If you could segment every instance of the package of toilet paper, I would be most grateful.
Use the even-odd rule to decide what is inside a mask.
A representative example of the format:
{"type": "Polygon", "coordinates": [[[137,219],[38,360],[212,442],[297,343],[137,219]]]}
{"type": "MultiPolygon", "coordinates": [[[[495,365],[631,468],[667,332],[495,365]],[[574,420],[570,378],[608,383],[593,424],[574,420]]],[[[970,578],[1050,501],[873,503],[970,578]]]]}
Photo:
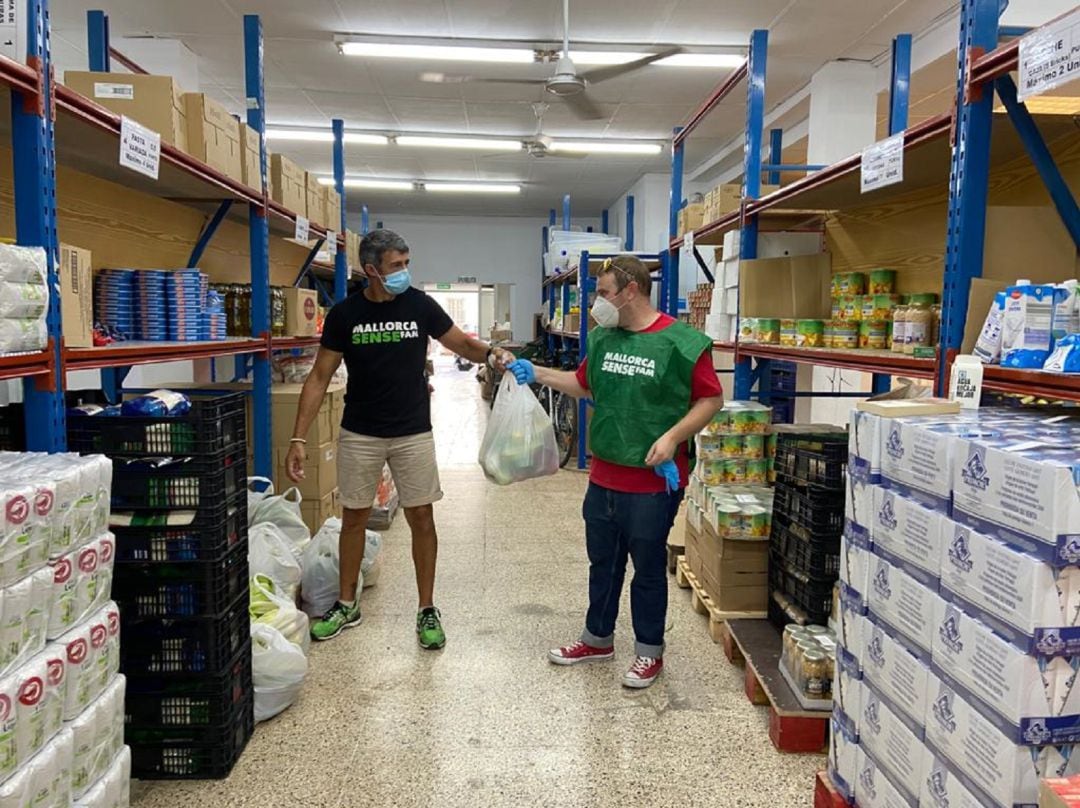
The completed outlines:
{"type": "Polygon", "coordinates": [[[96,540],[60,558],[50,562],[54,572],[53,596],[54,602],[50,617],[48,639],[56,639],[81,622],[93,611],[101,608],[111,595],[112,572],[115,558],[115,537],[110,533],[106,533],[96,540]]]}

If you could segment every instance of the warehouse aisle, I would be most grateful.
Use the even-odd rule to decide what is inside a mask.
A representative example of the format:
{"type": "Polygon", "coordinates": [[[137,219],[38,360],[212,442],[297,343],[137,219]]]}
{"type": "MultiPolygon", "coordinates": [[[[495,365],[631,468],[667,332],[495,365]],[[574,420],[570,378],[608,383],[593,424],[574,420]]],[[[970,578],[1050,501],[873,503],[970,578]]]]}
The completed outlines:
{"type": "Polygon", "coordinates": [[[300,701],[277,719],[260,726],[232,776],[225,782],[140,784],[133,793],[137,808],[256,806],[355,808],[362,806],[453,808],[457,806],[754,806],[784,808],[807,805],[815,771],[825,764],[820,756],[780,756],[767,740],[766,710],[750,706],[742,691],[742,676],[708,637],[702,617],[691,612],[687,593],[672,587],[668,669],[656,686],[639,694],[626,691],[617,683],[633,652],[626,603],[616,662],[568,669],[551,666],[544,659],[546,648],[577,638],[583,612],[587,569],[579,511],[587,479],[575,471],[503,489],[488,483],[474,462],[486,410],[473,375],[441,368],[433,381],[436,425],[446,499],[436,508],[441,540],[437,603],[442,609],[450,643],[441,653],[422,652],[414,638],[415,593],[406,526],[400,516],[386,536],[381,581],[363,594],[364,625],[312,649],[310,674],[300,701]]]}

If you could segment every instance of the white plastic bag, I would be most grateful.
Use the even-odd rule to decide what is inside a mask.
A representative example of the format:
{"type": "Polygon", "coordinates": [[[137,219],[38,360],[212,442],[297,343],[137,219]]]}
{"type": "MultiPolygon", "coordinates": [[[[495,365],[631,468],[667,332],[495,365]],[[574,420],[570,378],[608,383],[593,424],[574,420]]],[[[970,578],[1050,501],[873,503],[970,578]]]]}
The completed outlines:
{"type": "Polygon", "coordinates": [[[295,599],[301,580],[301,567],[298,559],[299,553],[296,547],[274,523],[260,522],[250,527],[248,540],[249,544],[249,571],[251,575],[262,574],[266,575],[283,588],[287,595],[295,599]]]}
{"type": "Polygon", "coordinates": [[[308,670],[308,661],[304,654],[274,627],[254,623],[251,627],[252,647],[252,669],[254,689],[254,720],[260,722],[276,716],[294,703],[298,697],[308,670]]]}
{"type": "MultiPolygon", "coordinates": [[[[320,617],[334,605],[340,595],[340,563],[339,544],[342,523],[338,518],[329,518],[323,525],[306,549],[301,560],[303,575],[301,589],[302,608],[309,616],[320,617]]],[[[381,545],[381,535],[368,530],[365,539],[364,561],[368,559],[369,550],[373,562],[381,545]]],[[[361,590],[365,584],[364,562],[362,562],[357,589],[361,590]]]]}
{"type": "Polygon", "coordinates": [[[382,537],[379,533],[368,530],[365,537],[365,548],[361,568],[361,578],[362,588],[366,589],[376,584],[380,576],[381,569],[380,556],[382,537]]]}
{"type": "Polygon", "coordinates": [[[293,487],[278,495],[266,495],[259,500],[252,509],[249,505],[249,526],[264,522],[269,522],[277,526],[292,544],[303,549],[311,539],[311,534],[302,517],[300,506],[303,498],[298,489],[293,487]]]}
{"type": "Polygon", "coordinates": [[[517,384],[512,374],[504,373],[479,452],[479,462],[488,478],[501,486],[538,477],[555,474],[559,468],[559,455],[551,419],[528,386],[517,384]]]}
{"type": "Polygon", "coordinates": [[[253,524],[251,517],[260,502],[267,497],[274,494],[274,487],[273,482],[269,478],[257,476],[247,477],[247,498],[249,521],[249,525],[253,524]],[[256,490],[259,485],[266,486],[261,490],[256,490]]]}
{"type": "Polygon", "coordinates": [[[311,642],[308,617],[297,608],[295,604],[278,591],[273,581],[264,575],[254,575],[250,581],[250,597],[249,614],[253,624],[264,624],[279,630],[288,641],[298,646],[303,653],[307,654],[311,642]]]}

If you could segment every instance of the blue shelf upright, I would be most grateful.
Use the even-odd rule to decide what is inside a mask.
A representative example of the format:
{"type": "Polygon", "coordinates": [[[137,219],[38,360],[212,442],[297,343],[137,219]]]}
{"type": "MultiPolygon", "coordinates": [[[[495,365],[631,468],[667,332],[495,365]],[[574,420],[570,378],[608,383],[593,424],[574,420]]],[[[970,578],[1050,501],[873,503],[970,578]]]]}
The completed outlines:
{"type": "MultiPolygon", "coordinates": [[[[245,86],[248,105],[247,124],[258,133],[260,145],[261,202],[250,204],[250,240],[252,295],[252,336],[270,342],[269,213],[267,199],[267,157],[265,131],[265,109],[263,33],[260,17],[256,15],[244,15],[245,86]]],[[[270,477],[273,471],[271,453],[272,440],[271,373],[270,355],[268,351],[255,355],[253,363],[253,436],[248,436],[254,445],[254,471],[257,476],[270,477]]]]}
{"type": "Polygon", "coordinates": [[[24,392],[27,448],[37,451],[58,452],[66,450],[66,422],[62,372],[62,332],[57,268],[59,253],[56,212],[56,169],[54,125],[54,101],[48,0],[27,0],[27,64],[37,72],[39,92],[35,95],[13,90],[11,96],[16,239],[19,245],[43,248],[46,254],[50,299],[47,313],[48,349],[54,371],[44,384],[36,379],[24,379],[24,392]]]}
{"type": "MultiPolygon", "coordinates": [[[[345,175],[344,120],[334,119],[332,123],[334,141],[333,148],[334,186],[339,198],[341,215],[338,222],[330,222],[329,225],[336,227],[338,234],[344,234],[347,226],[345,175]]],[[[341,302],[346,298],[348,291],[349,268],[347,251],[336,246],[335,253],[335,273],[334,302],[341,302]]]]}

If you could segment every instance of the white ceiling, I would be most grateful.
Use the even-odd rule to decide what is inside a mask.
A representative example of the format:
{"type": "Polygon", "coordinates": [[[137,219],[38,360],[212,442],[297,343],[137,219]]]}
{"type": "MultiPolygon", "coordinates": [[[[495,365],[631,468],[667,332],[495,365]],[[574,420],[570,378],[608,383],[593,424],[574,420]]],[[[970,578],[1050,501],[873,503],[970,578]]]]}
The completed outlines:
{"type": "MultiPolygon", "coordinates": [[[[552,66],[425,63],[342,57],[333,43],[334,34],[510,39],[556,44],[561,37],[561,1],[553,0],[402,0],[378,3],[349,0],[188,0],[182,3],[135,0],[65,0],[52,8],[55,34],[66,46],[84,50],[86,10],[99,7],[109,13],[113,37],[148,35],[181,39],[198,57],[202,88],[240,114],[244,109],[242,15],[258,12],[264,24],[268,119],[273,124],[328,126],[331,118],[342,117],[349,128],[381,131],[530,136],[537,130],[531,103],[544,100],[543,89],[497,84],[435,84],[419,81],[420,72],[436,71],[486,77],[543,78],[552,66]]],[[[745,47],[753,28],[770,29],[767,108],[775,105],[808,82],[812,73],[832,58],[871,60],[888,51],[894,34],[921,30],[955,5],[954,0],[652,0],[622,0],[618,4],[572,0],[571,5],[571,51],[575,42],[745,47]]],[[[570,192],[576,213],[595,217],[643,173],[669,170],[670,150],[656,157],[594,155],[583,159],[350,145],[346,166],[350,175],[387,178],[518,181],[525,191],[516,198],[351,191],[350,210],[365,201],[374,214],[392,210],[413,213],[543,215],[570,192]]],[[[554,98],[544,120],[544,133],[557,138],[670,138],[672,127],[685,119],[728,71],[654,66],[589,88],[607,117],[601,121],[580,122],[554,98]]],[[[688,144],[687,166],[702,161],[739,133],[744,123],[744,90],[740,87],[706,122],[688,144]]],[[[330,173],[332,160],[326,144],[274,144],[310,170],[330,173]]]]}

